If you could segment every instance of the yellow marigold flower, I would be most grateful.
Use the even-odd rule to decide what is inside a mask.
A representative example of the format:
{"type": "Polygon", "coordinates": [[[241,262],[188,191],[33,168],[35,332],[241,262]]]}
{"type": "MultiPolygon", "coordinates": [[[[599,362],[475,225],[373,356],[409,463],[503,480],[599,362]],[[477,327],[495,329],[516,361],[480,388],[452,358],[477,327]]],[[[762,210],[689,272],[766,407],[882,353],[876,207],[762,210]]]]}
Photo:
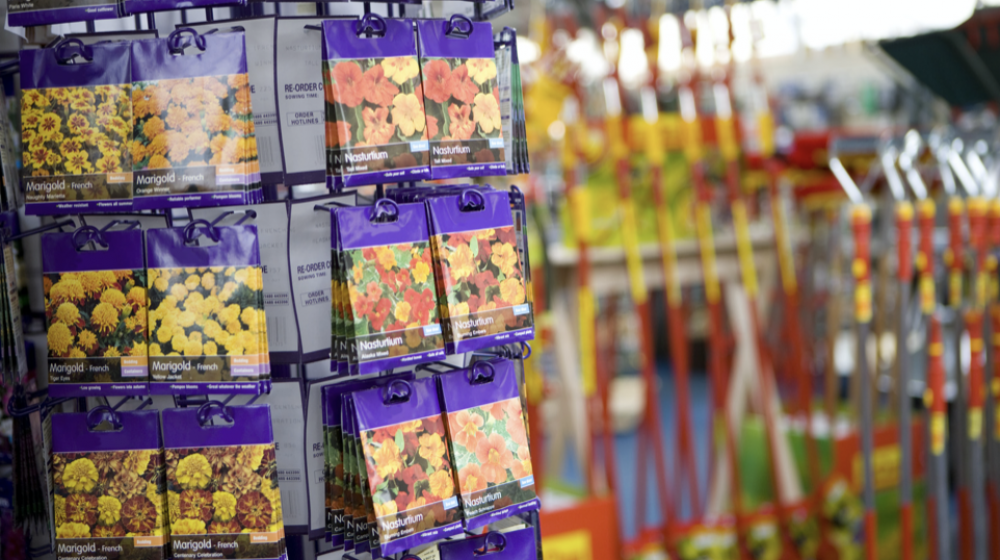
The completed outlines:
{"type": "Polygon", "coordinates": [[[64,152],[66,157],[64,166],[67,171],[72,174],[81,174],[92,171],[93,167],[89,160],[86,152],[81,150],[82,151],[64,152]]]}
{"type": "Polygon", "coordinates": [[[76,325],[81,319],[77,306],[70,302],[66,302],[59,305],[55,315],[56,319],[68,325],[76,325]]]}
{"type": "Polygon", "coordinates": [[[81,458],[75,460],[65,467],[63,474],[63,485],[65,489],[72,493],[88,493],[93,489],[97,482],[99,474],[97,469],[93,462],[87,458],[81,458]]]}
{"type": "Polygon", "coordinates": [[[105,351],[103,355],[105,357],[120,357],[121,355],[120,351],[116,347],[108,347],[105,351]]]}
{"type": "Polygon", "coordinates": [[[102,496],[98,498],[98,520],[102,525],[109,526],[113,525],[120,520],[120,514],[122,506],[121,502],[117,499],[109,496],[102,496]]]}
{"type": "Polygon", "coordinates": [[[204,355],[209,356],[213,356],[218,355],[218,348],[216,343],[210,341],[203,344],[203,351],[204,355]]]}
{"type": "Polygon", "coordinates": [[[248,271],[246,268],[242,268],[236,271],[234,275],[234,279],[237,283],[244,284],[246,283],[248,275],[248,271]]]}
{"type": "Polygon", "coordinates": [[[187,344],[184,347],[184,356],[202,356],[202,344],[195,340],[188,340],[187,344]]]}
{"type": "Polygon", "coordinates": [[[468,70],[468,74],[476,83],[481,85],[487,81],[497,76],[497,71],[495,63],[492,59],[483,58],[467,59],[466,66],[468,70]]]}
{"type": "Polygon", "coordinates": [[[197,519],[182,519],[171,524],[171,533],[174,535],[197,535],[206,534],[206,527],[204,521],[197,519]]]}
{"type": "Polygon", "coordinates": [[[214,338],[217,344],[224,346],[229,342],[232,337],[227,331],[221,330],[220,326],[220,331],[214,338]]]}
{"type": "Polygon", "coordinates": [[[239,319],[241,310],[238,304],[231,304],[218,313],[219,322],[228,324],[239,319]]]}
{"type": "Polygon", "coordinates": [[[136,357],[147,356],[148,352],[147,350],[147,346],[145,342],[137,342],[133,344],[133,345],[129,353],[130,356],[136,357]]]}
{"type": "Polygon", "coordinates": [[[190,327],[194,325],[196,316],[193,312],[189,311],[183,311],[177,318],[177,322],[180,326],[185,327],[190,327]]]}
{"type": "Polygon", "coordinates": [[[225,346],[227,350],[227,355],[235,356],[244,355],[244,350],[243,346],[239,344],[238,338],[234,336],[225,342],[225,346]]]}
{"type": "Polygon", "coordinates": [[[168,343],[173,337],[173,331],[170,327],[162,326],[156,331],[156,337],[160,344],[164,344],[168,343]]]}
{"type": "Polygon", "coordinates": [[[173,285],[170,289],[170,294],[174,296],[178,301],[184,300],[188,294],[188,290],[185,284],[179,283],[173,285]]]}
{"type": "Polygon", "coordinates": [[[184,282],[184,286],[190,291],[197,289],[201,282],[201,278],[196,274],[192,274],[186,278],[184,282]]]}
{"type": "Polygon", "coordinates": [[[149,345],[148,352],[148,356],[162,356],[162,350],[159,343],[153,343],[149,345]]]}
{"type": "Polygon", "coordinates": [[[225,522],[229,521],[235,517],[236,511],[237,500],[234,495],[228,492],[216,492],[212,494],[213,500],[214,519],[225,522]]]}
{"type": "Polygon", "coordinates": [[[264,446],[260,445],[249,445],[241,448],[237,454],[236,463],[242,465],[247,465],[250,469],[255,471],[260,467],[264,454],[264,446]]]}
{"type": "Polygon", "coordinates": [[[234,274],[236,269],[234,267],[230,266],[225,269],[224,274],[226,276],[233,276],[234,274]]]}
{"type": "Polygon", "coordinates": [[[88,525],[81,523],[66,523],[57,527],[56,539],[76,539],[89,538],[91,535],[90,528],[88,525]]]}
{"type": "Polygon", "coordinates": [[[106,302],[100,302],[94,309],[91,315],[91,323],[98,326],[101,333],[106,334],[113,332],[117,329],[119,322],[119,315],[117,310],[110,304],[106,302]]]}
{"type": "Polygon", "coordinates": [[[174,336],[171,340],[171,345],[175,351],[180,352],[184,350],[187,345],[188,341],[186,336],[183,331],[175,332],[174,336]]]}
{"type": "Polygon", "coordinates": [[[68,326],[61,322],[55,322],[48,328],[47,338],[49,350],[57,355],[65,355],[73,343],[74,338],[68,326]]]}
{"type": "Polygon", "coordinates": [[[71,301],[77,303],[81,303],[86,300],[86,294],[83,286],[77,279],[68,279],[64,278],[53,286],[50,292],[50,298],[53,303],[60,303],[66,301],[71,301]]]}
{"type": "Polygon", "coordinates": [[[117,288],[109,288],[103,292],[100,301],[112,305],[116,310],[121,311],[126,306],[127,302],[125,295],[117,288]]]}
{"type": "Polygon", "coordinates": [[[173,295],[167,295],[161,300],[160,308],[165,311],[171,311],[176,309],[179,300],[173,295]]]}
{"type": "Polygon", "coordinates": [[[78,348],[72,347],[69,352],[68,355],[69,358],[86,358],[87,354],[78,348]]]}
{"type": "Polygon", "coordinates": [[[257,323],[258,319],[257,314],[257,310],[251,307],[246,307],[239,316],[241,320],[245,325],[249,326],[257,323]]]}
{"type": "Polygon", "coordinates": [[[200,283],[201,287],[207,291],[211,291],[215,286],[215,275],[207,271],[201,278],[200,283]]]}
{"type": "Polygon", "coordinates": [[[259,267],[253,267],[251,273],[249,273],[247,279],[246,284],[249,289],[253,291],[261,291],[263,282],[262,271],[259,267]]]}
{"type": "Polygon", "coordinates": [[[199,291],[191,291],[185,300],[184,305],[185,310],[195,313],[202,313],[202,304],[204,301],[204,297],[199,291]]]}
{"type": "Polygon", "coordinates": [[[188,340],[191,341],[195,341],[199,343],[203,342],[202,341],[202,336],[203,336],[201,332],[196,331],[191,333],[188,336],[188,340]]]}
{"type": "Polygon", "coordinates": [[[106,270],[97,272],[97,273],[100,278],[103,288],[119,288],[119,279],[115,271],[106,270]]]}
{"type": "Polygon", "coordinates": [[[217,313],[223,309],[223,305],[217,296],[212,295],[204,299],[202,307],[202,313],[205,314],[213,313],[217,313]]]}
{"type": "Polygon", "coordinates": [[[129,290],[127,297],[128,303],[141,307],[147,306],[146,289],[140,286],[135,286],[129,290]]]}
{"type": "Polygon", "coordinates": [[[194,453],[183,458],[178,462],[176,473],[176,478],[179,485],[185,489],[202,489],[210,482],[212,475],[212,468],[208,460],[201,453],[194,453]]]}
{"type": "Polygon", "coordinates": [[[58,526],[64,524],[66,520],[66,498],[57,494],[54,497],[54,510],[55,524],[58,526]]]}
{"type": "Polygon", "coordinates": [[[96,171],[100,173],[118,173],[122,172],[121,164],[121,160],[119,156],[112,154],[106,154],[96,162],[96,171]]]}
{"type": "Polygon", "coordinates": [[[97,337],[91,330],[81,330],[78,336],[78,341],[80,348],[88,352],[93,351],[97,345],[97,337]]]}
{"type": "Polygon", "coordinates": [[[43,113],[40,119],[37,130],[38,135],[47,140],[51,140],[60,130],[62,123],[62,118],[53,113],[43,113]]]}
{"type": "Polygon", "coordinates": [[[152,283],[153,287],[157,290],[161,292],[166,292],[169,287],[169,281],[165,278],[161,277],[155,279],[152,283]]]}

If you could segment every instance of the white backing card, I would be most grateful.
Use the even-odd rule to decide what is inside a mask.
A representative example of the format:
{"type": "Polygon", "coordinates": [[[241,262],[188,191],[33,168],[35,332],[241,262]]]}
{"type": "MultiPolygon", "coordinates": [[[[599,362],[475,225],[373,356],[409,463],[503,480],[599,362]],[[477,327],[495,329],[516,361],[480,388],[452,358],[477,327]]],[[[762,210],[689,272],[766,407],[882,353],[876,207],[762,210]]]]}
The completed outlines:
{"type": "Polygon", "coordinates": [[[308,527],[309,522],[306,456],[304,447],[306,426],[303,408],[302,385],[298,379],[274,380],[270,395],[262,395],[256,403],[265,403],[270,406],[272,427],[276,448],[277,474],[279,483],[285,527],[303,530],[308,527]]]}
{"type": "Polygon", "coordinates": [[[324,181],[326,173],[325,130],[325,105],[322,69],[322,31],[310,27],[320,27],[324,18],[278,18],[276,25],[275,54],[275,66],[277,93],[277,108],[285,175],[285,183],[289,185],[324,181]],[[313,174],[310,181],[303,174],[313,174]]]}
{"type": "Polygon", "coordinates": [[[324,438],[322,402],[322,388],[335,382],[335,379],[308,384],[306,423],[306,468],[308,475],[308,488],[310,503],[310,522],[309,527],[310,533],[323,534],[326,529],[324,454],[324,438]]]}

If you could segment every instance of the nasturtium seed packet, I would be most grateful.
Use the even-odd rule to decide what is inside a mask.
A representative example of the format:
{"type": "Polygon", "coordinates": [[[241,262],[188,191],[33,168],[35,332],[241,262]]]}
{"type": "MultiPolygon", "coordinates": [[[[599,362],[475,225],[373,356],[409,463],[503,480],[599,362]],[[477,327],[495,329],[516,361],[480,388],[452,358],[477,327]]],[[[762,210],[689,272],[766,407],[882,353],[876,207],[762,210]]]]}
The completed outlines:
{"type": "Polygon", "coordinates": [[[487,22],[469,23],[471,31],[465,37],[447,33],[451,22],[442,20],[425,20],[417,22],[424,103],[431,157],[431,176],[435,179],[463,177],[504,175],[506,171],[496,66],[491,24],[487,22]]]}
{"type": "Polygon", "coordinates": [[[448,421],[449,444],[454,460],[466,528],[472,530],[525,511],[539,509],[536,493],[527,434],[514,364],[507,360],[478,361],[469,369],[440,374],[438,378],[448,421]]]}
{"type": "Polygon", "coordinates": [[[342,395],[342,412],[343,416],[345,445],[351,450],[346,459],[353,461],[350,470],[352,479],[351,486],[353,493],[351,500],[351,516],[353,527],[353,545],[355,553],[360,554],[371,552],[370,535],[367,503],[371,500],[366,500],[367,488],[367,477],[364,465],[363,450],[358,433],[358,427],[352,393],[342,395]]]}
{"type": "Polygon", "coordinates": [[[372,207],[339,208],[336,215],[341,256],[341,266],[347,293],[348,336],[352,374],[363,374],[444,358],[444,338],[439,320],[435,294],[436,288],[426,211],[422,204],[398,204],[385,200],[372,207]]]}
{"type": "Polygon", "coordinates": [[[94,431],[86,413],[61,413],[52,415],[52,446],[51,465],[56,557],[60,559],[161,560],[167,557],[165,547],[168,536],[167,496],[158,412],[154,410],[115,412],[116,426],[110,430],[94,431]]]}
{"type": "Polygon", "coordinates": [[[106,245],[81,246],[78,250],[73,233],[47,233],[42,235],[42,269],[48,351],[47,367],[50,394],[54,397],[75,397],[105,395],[139,395],[148,393],[149,374],[147,352],[147,279],[143,256],[142,230],[100,232],[100,237],[106,245]]]}
{"type": "Polygon", "coordinates": [[[57,0],[7,0],[7,25],[13,27],[28,27],[105,19],[115,19],[120,17],[119,0],[75,0],[68,2],[57,0]]]}
{"type": "Polygon", "coordinates": [[[371,493],[382,554],[388,555],[423,544],[460,534],[462,527],[451,457],[448,450],[440,403],[434,378],[427,378],[406,382],[396,380],[387,386],[353,393],[367,470],[368,484],[366,491],[371,493]]]}
{"type": "Polygon", "coordinates": [[[323,20],[324,78],[328,186],[358,186],[384,182],[416,181],[430,177],[428,145],[417,53],[411,20],[378,19],[385,32],[366,36],[360,20],[323,20]]]}
{"type": "Polygon", "coordinates": [[[122,212],[132,208],[132,162],[131,153],[132,125],[130,52],[128,43],[84,45],[77,39],[69,39],[55,48],[22,50],[20,55],[21,93],[22,177],[26,214],[62,214],[88,212],[122,212]]]}
{"type": "Polygon", "coordinates": [[[166,38],[132,41],[133,127],[132,157],[134,176],[134,209],[147,209],[248,204],[258,202],[260,190],[260,175],[247,69],[244,37],[242,33],[225,33],[201,35],[183,28],[166,38]]]}
{"type": "Polygon", "coordinates": [[[146,231],[147,261],[149,279],[150,393],[156,394],[257,393],[264,366],[266,323],[260,320],[262,282],[256,225],[214,226],[219,241],[215,244],[206,233],[194,240],[201,245],[186,242],[184,228],[165,228],[146,231]]]}
{"type": "Polygon", "coordinates": [[[206,414],[204,408],[167,409],[162,412],[171,544],[175,558],[281,559],[285,557],[284,526],[269,405],[227,406],[221,415],[206,414]]]}
{"type": "Polygon", "coordinates": [[[430,216],[435,273],[438,277],[438,295],[448,354],[461,353],[492,346],[530,339],[533,335],[531,307],[527,300],[524,275],[517,248],[517,237],[507,192],[482,192],[469,189],[458,195],[427,198],[426,203],[430,216]]]}

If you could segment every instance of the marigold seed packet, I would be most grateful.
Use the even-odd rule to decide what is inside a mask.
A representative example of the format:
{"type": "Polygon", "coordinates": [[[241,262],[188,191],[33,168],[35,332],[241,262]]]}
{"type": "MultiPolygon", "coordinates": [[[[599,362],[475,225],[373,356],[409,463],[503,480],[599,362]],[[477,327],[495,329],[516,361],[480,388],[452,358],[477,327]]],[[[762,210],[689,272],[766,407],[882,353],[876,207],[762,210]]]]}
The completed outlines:
{"type": "Polygon", "coordinates": [[[505,558],[529,560],[536,560],[538,556],[536,545],[536,536],[534,527],[527,527],[511,531],[497,532],[490,532],[484,535],[460,539],[446,541],[439,544],[438,551],[440,560],[475,560],[484,556],[483,550],[490,554],[496,552],[496,558],[505,558]]]}
{"type": "Polygon", "coordinates": [[[346,480],[344,458],[346,454],[343,439],[344,430],[341,395],[360,390],[386,385],[397,379],[407,380],[414,379],[411,371],[374,378],[349,380],[325,386],[322,395],[327,464],[325,465],[327,524],[327,531],[330,536],[330,541],[335,547],[344,544],[346,499],[350,497],[347,491],[349,485],[346,480]]]}
{"type": "Polygon", "coordinates": [[[164,547],[167,540],[167,512],[165,474],[158,413],[154,410],[114,412],[112,430],[95,431],[99,426],[90,421],[87,413],[66,413],[52,415],[52,449],[51,464],[56,545],[56,557],[60,559],[99,558],[122,560],[161,560],[167,557],[164,547]]]}
{"type": "Polygon", "coordinates": [[[141,230],[100,232],[101,243],[86,244],[86,237],[72,233],[47,233],[42,235],[42,277],[47,333],[49,390],[52,397],[74,397],[104,395],[147,395],[149,388],[147,321],[147,278],[144,262],[141,230]],[[79,246],[74,238],[85,243],[79,246]]]}
{"type": "Polygon", "coordinates": [[[23,90],[21,101],[21,127],[23,156],[22,185],[25,195],[25,213],[30,214],[62,214],[100,211],[107,212],[127,212],[132,206],[132,160],[131,155],[132,125],[130,52],[128,43],[112,43],[85,45],[77,38],[62,41],[56,48],[22,50],[20,56],[21,83],[23,90]]]}
{"type": "Polygon", "coordinates": [[[468,189],[458,195],[434,197],[426,199],[432,230],[432,245],[440,308],[448,353],[460,353],[532,338],[533,334],[531,305],[527,302],[523,268],[518,254],[517,237],[507,193],[502,191],[486,192],[468,189]]]}
{"type": "Polygon", "coordinates": [[[436,283],[434,276],[426,209],[422,204],[399,204],[383,199],[371,207],[339,208],[336,214],[340,251],[341,269],[347,293],[346,306],[348,339],[352,374],[363,374],[444,358],[444,339],[438,316],[435,298],[436,283]]]}
{"type": "Polygon", "coordinates": [[[144,209],[251,204],[259,202],[261,181],[252,113],[244,37],[242,33],[199,34],[190,28],[180,28],[166,38],[132,41],[132,67],[133,141],[131,146],[134,177],[134,209],[144,209]]]}
{"type": "Polygon", "coordinates": [[[428,145],[418,60],[411,19],[387,20],[370,14],[361,20],[332,19],[323,21],[324,77],[328,185],[351,187],[391,181],[415,181],[430,177],[428,145]]]}
{"type": "Polygon", "coordinates": [[[154,229],[146,232],[147,262],[149,278],[149,313],[151,394],[257,393],[261,389],[259,381],[266,370],[266,322],[263,317],[262,282],[256,226],[252,225],[210,227],[218,239],[216,243],[207,233],[188,242],[185,228],[154,229]]]}
{"type": "Polygon", "coordinates": [[[279,488],[269,405],[239,406],[222,406],[216,401],[199,408],[169,409],[162,411],[171,542],[174,558],[191,558],[280,559],[286,555],[281,498],[279,488]]]}
{"type": "Polygon", "coordinates": [[[470,369],[440,374],[438,378],[442,398],[448,421],[448,440],[455,466],[466,528],[472,530],[525,511],[538,509],[527,433],[514,365],[508,360],[477,361],[470,369]]]}
{"type": "Polygon", "coordinates": [[[487,22],[473,23],[460,17],[449,20],[426,20],[417,22],[424,103],[431,158],[431,175],[433,179],[464,177],[506,175],[497,74],[491,24],[487,22]]]}
{"type": "Polygon", "coordinates": [[[423,544],[459,534],[462,529],[458,499],[456,495],[451,456],[447,448],[445,429],[435,379],[427,378],[408,382],[397,380],[387,386],[353,393],[368,478],[367,491],[371,493],[382,554],[388,555],[423,544]]]}

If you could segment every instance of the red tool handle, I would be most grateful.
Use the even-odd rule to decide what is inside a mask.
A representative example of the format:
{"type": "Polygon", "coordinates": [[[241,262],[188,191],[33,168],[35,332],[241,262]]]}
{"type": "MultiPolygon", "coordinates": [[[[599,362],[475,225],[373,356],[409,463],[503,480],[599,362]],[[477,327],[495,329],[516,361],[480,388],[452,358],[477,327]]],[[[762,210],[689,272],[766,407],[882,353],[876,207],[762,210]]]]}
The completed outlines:
{"type": "Polygon", "coordinates": [[[867,206],[862,204],[854,207],[851,218],[855,244],[855,254],[852,269],[856,282],[855,291],[855,305],[856,321],[863,323],[870,322],[872,317],[872,296],[870,283],[871,279],[870,261],[871,211],[867,206]]]}
{"type": "Polygon", "coordinates": [[[912,231],[914,212],[912,205],[907,202],[900,202],[897,207],[896,217],[898,244],[898,275],[900,282],[909,283],[913,276],[912,239],[912,231]]]}
{"type": "MultiPolygon", "coordinates": [[[[970,411],[970,422],[974,421],[971,417],[977,410],[981,414],[981,409],[985,401],[985,377],[982,356],[984,350],[983,331],[983,317],[982,312],[975,310],[967,313],[965,319],[970,339],[969,399],[968,404],[970,411]]],[[[981,416],[978,420],[981,426],[981,416]]]]}

